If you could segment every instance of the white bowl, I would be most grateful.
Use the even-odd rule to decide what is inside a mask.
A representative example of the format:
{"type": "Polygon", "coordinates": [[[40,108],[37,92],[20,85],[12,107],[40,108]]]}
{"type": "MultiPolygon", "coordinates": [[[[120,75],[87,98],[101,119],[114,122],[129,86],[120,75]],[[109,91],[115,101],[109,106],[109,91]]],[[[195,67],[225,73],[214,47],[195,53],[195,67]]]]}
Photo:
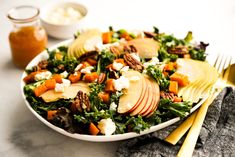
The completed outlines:
{"type": "MultiPolygon", "coordinates": [[[[24,92],[24,89],[25,83],[22,79],[27,75],[26,72],[23,72],[20,84],[21,84],[21,93],[25,102],[26,105],[29,109],[39,120],[52,129],[66,136],[81,140],[96,142],[106,142],[123,140],[128,139],[139,136],[154,132],[161,129],[173,124],[180,120],[180,118],[178,117],[159,124],[151,127],[149,129],[142,131],[138,134],[139,133],[132,132],[121,134],[105,136],[103,135],[99,135],[95,136],[82,134],[74,133],[70,133],[52,124],[45,119],[41,116],[34,110],[26,99],[24,92]]],[[[30,68],[37,64],[41,61],[49,58],[47,51],[45,50],[34,58],[27,66],[26,69],[30,68]]],[[[62,46],[68,45],[70,44],[72,40],[67,40],[53,46],[49,48],[50,51],[55,50],[57,47],[62,46]]],[[[191,109],[191,113],[201,106],[202,103],[207,99],[208,95],[207,95],[196,105],[191,109]]]]}
{"type": "Polygon", "coordinates": [[[83,5],[79,3],[75,2],[54,2],[46,5],[40,9],[41,12],[40,17],[42,26],[43,26],[48,34],[49,35],[52,37],[60,39],[67,39],[73,37],[73,34],[79,30],[84,26],[84,22],[86,18],[88,13],[88,9],[83,5]],[[74,21],[74,23],[68,24],[56,24],[50,23],[47,19],[48,14],[56,8],[60,8],[61,7],[71,7],[79,11],[83,16],[80,20],[74,21]]]}

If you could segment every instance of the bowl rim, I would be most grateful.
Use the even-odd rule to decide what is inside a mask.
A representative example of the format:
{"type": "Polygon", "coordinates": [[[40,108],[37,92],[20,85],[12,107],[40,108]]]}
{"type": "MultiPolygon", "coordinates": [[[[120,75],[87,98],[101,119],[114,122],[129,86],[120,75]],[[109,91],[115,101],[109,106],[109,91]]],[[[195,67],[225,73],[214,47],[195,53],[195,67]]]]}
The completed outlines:
{"type": "Polygon", "coordinates": [[[61,0],[63,1],[50,2],[45,5],[41,7],[40,8],[40,14],[39,16],[41,21],[52,26],[61,27],[63,27],[75,25],[79,23],[85,19],[88,15],[89,11],[88,12],[88,7],[87,7],[82,3],[75,1],[70,1],[72,0],[67,1],[61,0]],[[85,10],[85,14],[81,14],[84,16],[82,18],[72,23],[68,24],[56,24],[52,23],[45,19],[45,15],[50,11],[59,6],[60,6],[64,4],[69,4],[81,7],[82,8],[85,10]]]}

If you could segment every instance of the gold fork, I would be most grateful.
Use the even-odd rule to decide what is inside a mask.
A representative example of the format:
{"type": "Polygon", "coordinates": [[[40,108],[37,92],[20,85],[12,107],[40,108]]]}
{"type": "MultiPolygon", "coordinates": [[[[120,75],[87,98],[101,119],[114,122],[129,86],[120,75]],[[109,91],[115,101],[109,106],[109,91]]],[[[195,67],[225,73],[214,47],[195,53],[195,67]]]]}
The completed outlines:
{"type": "Polygon", "coordinates": [[[224,55],[219,55],[216,60],[214,66],[217,70],[219,72],[220,76],[218,80],[214,86],[213,92],[211,94],[208,98],[202,105],[198,111],[198,112],[194,114],[195,118],[192,124],[188,134],[180,150],[177,155],[177,157],[183,157],[187,156],[188,157],[192,156],[200,131],[207,112],[209,106],[222,89],[223,88],[227,85],[226,84],[228,78],[228,74],[229,70],[225,70],[225,68],[230,66],[231,64],[232,58],[224,55]]]}
{"type": "MultiPolygon", "coordinates": [[[[166,141],[174,145],[179,141],[192,125],[197,114],[198,110],[197,110],[192,114],[178,127],[169,135],[165,138],[165,142],[166,141]]],[[[213,66],[216,68],[219,73],[221,73],[220,78],[227,80],[228,76],[228,74],[231,62],[232,57],[227,57],[222,55],[218,55],[216,58],[216,59],[213,66]],[[227,69],[225,74],[225,72],[224,68],[227,67],[228,65],[228,69],[227,69]]],[[[204,92],[209,92],[209,90],[207,90],[204,92]]],[[[207,88],[209,89],[209,87],[207,88]]]]}

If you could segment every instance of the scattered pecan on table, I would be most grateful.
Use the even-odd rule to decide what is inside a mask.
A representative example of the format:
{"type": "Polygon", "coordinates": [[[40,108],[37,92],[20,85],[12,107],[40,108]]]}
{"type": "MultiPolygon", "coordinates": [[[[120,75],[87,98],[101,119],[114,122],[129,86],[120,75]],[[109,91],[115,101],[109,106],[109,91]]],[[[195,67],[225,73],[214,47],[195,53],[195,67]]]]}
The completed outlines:
{"type": "Polygon", "coordinates": [[[143,67],[142,63],[137,60],[131,56],[131,55],[127,53],[127,54],[124,55],[124,59],[128,66],[133,69],[137,71],[142,72],[143,68],[143,67]]]}

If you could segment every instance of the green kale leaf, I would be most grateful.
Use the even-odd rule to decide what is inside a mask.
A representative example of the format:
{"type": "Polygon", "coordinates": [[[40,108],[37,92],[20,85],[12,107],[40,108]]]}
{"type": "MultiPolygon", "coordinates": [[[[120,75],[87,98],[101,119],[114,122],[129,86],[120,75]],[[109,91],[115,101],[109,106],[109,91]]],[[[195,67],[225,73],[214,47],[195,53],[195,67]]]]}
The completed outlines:
{"type": "Polygon", "coordinates": [[[169,84],[169,79],[168,81],[162,73],[160,69],[156,66],[151,65],[149,66],[148,66],[146,70],[147,70],[147,74],[151,77],[155,79],[160,87],[160,89],[165,91],[168,90],[169,84]]]}

